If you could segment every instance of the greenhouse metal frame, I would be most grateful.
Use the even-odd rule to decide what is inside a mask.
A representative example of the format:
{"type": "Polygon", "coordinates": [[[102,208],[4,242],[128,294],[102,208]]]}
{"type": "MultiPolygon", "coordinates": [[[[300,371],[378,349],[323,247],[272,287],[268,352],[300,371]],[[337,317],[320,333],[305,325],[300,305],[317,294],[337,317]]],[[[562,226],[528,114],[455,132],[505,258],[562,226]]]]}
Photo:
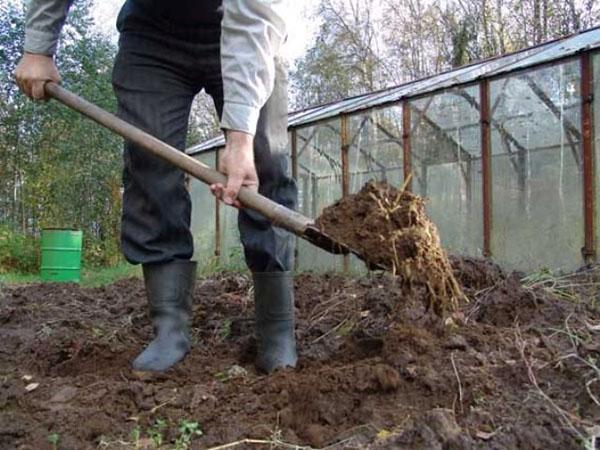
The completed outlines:
{"type": "MultiPolygon", "coordinates": [[[[571,36],[390,88],[291,113],[289,117],[289,149],[292,173],[299,186],[299,211],[311,217],[317,216],[325,206],[356,191],[369,179],[387,180],[396,185],[403,185],[428,199],[428,212],[438,225],[443,243],[451,253],[492,258],[506,268],[530,271],[543,267],[566,271],[596,261],[596,242],[600,236],[596,200],[600,183],[595,165],[600,159],[600,140],[594,133],[600,122],[600,90],[600,26],[571,36]]],[[[193,206],[193,228],[199,261],[208,261],[213,254],[223,264],[241,255],[235,210],[219,205],[204,186],[194,180],[191,186],[193,206]]],[[[352,258],[330,255],[299,240],[296,252],[297,269],[361,270],[361,264],[352,258]]],[[[215,167],[224,142],[221,136],[186,150],[189,154],[215,167]]]]}

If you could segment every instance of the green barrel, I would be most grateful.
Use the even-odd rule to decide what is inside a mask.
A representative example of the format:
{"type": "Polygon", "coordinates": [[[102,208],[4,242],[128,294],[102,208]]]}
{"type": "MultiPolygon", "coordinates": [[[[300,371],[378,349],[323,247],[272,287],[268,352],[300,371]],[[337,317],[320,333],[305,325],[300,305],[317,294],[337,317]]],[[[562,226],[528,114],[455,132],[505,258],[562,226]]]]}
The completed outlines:
{"type": "Polygon", "coordinates": [[[68,282],[80,282],[81,268],[82,231],[67,229],[44,229],[41,233],[41,277],[43,281],[68,282]]]}

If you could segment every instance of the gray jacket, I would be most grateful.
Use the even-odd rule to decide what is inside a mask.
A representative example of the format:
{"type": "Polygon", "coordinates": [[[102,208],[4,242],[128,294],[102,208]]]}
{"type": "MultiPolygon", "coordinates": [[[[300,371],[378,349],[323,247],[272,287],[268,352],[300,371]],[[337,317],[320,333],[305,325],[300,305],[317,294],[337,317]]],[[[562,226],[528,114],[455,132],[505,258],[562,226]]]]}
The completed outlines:
{"type": "MultiPolygon", "coordinates": [[[[279,57],[282,45],[286,36],[286,28],[282,13],[286,0],[223,0],[223,13],[221,41],[221,65],[224,94],[224,106],[221,124],[222,128],[241,131],[251,134],[255,133],[260,109],[265,104],[273,89],[275,73],[275,58],[279,57]]],[[[26,21],[25,52],[50,55],[55,53],[60,33],[73,0],[31,0],[27,14],[26,21]]]]}

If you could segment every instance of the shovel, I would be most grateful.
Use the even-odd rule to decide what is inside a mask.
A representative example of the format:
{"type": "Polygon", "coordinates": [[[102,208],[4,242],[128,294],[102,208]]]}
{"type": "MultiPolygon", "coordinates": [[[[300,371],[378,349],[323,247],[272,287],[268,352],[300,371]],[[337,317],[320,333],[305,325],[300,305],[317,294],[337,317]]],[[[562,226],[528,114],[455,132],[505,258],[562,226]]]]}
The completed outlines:
{"type": "MultiPolygon", "coordinates": [[[[184,153],[91,103],[53,82],[47,82],[44,87],[47,94],[65,105],[73,109],[149,152],[174,165],[195,178],[208,185],[219,183],[226,185],[227,181],[226,176],[184,153]]],[[[243,186],[239,191],[238,199],[243,207],[260,213],[270,220],[272,224],[285,229],[316,246],[334,254],[354,254],[361,259],[366,260],[356,251],[344,244],[336,241],[316,227],[313,220],[295,211],[289,209],[243,186]]]]}

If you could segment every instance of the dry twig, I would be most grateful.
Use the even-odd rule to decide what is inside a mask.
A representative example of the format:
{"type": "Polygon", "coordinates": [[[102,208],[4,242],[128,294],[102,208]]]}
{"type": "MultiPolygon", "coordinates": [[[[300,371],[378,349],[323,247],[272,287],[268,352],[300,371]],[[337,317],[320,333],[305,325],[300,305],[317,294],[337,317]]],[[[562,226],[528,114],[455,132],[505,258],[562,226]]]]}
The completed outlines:
{"type": "Polygon", "coordinates": [[[567,427],[583,442],[588,438],[582,434],[573,423],[573,421],[590,425],[581,419],[566,411],[554,402],[540,387],[536,377],[531,363],[525,352],[526,347],[526,343],[523,338],[518,324],[515,325],[515,344],[518,350],[522,360],[527,370],[528,379],[535,388],[537,393],[552,406],[559,415],[567,427]]]}
{"type": "Polygon", "coordinates": [[[450,357],[455,376],[457,381],[458,389],[459,401],[461,409],[461,412],[463,412],[463,394],[461,381],[457,367],[454,358],[454,352],[451,352],[450,357]]]}

